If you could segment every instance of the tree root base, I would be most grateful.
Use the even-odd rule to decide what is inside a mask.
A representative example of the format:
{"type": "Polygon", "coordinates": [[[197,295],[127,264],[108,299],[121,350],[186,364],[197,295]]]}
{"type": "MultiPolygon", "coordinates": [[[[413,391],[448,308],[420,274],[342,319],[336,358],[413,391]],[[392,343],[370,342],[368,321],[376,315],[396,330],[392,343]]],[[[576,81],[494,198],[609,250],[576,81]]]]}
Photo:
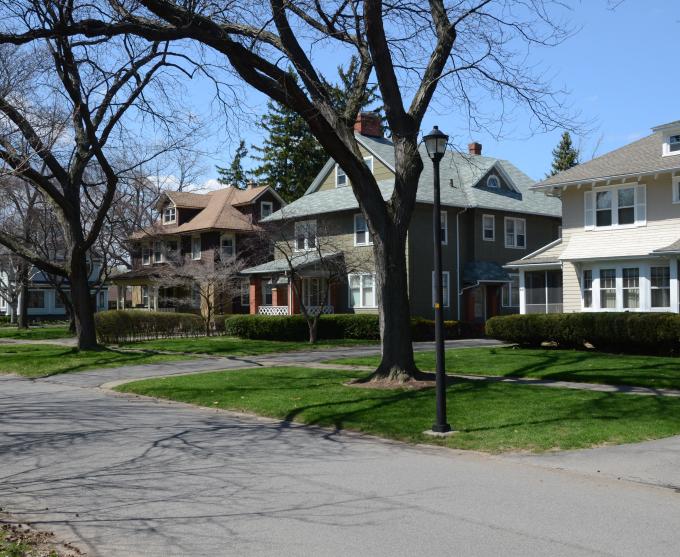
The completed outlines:
{"type": "Polygon", "coordinates": [[[414,367],[410,371],[395,366],[387,370],[381,367],[367,377],[352,381],[352,385],[379,388],[393,388],[398,387],[417,388],[430,387],[435,378],[434,374],[423,372],[414,367]]]}

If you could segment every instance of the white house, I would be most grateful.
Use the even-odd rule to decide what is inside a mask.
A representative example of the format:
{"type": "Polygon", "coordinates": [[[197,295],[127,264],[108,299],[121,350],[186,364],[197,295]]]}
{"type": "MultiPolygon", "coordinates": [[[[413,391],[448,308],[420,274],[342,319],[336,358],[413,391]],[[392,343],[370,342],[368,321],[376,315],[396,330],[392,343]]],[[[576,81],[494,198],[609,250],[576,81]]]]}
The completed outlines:
{"type": "Polygon", "coordinates": [[[532,188],[562,199],[563,226],[561,239],[507,265],[520,273],[520,313],[628,311],[679,312],[678,263],[680,256],[680,120],[652,128],[652,134],[609,153],[537,183],[532,188]]]}

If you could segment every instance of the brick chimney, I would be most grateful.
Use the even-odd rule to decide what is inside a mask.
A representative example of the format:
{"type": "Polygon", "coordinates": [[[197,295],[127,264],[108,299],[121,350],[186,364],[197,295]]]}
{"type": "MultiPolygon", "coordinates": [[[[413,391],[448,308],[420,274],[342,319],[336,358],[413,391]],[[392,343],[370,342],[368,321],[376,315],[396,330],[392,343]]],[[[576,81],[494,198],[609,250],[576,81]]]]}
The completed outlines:
{"type": "Polygon", "coordinates": [[[469,155],[475,155],[477,156],[482,154],[482,144],[479,143],[475,141],[476,142],[469,143],[468,148],[469,155]]]}
{"type": "Polygon", "coordinates": [[[360,112],[357,116],[354,126],[354,130],[360,134],[365,136],[376,137],[383,137],[381,126],[381,120],[380,115],[374,112],[360,112]]]}

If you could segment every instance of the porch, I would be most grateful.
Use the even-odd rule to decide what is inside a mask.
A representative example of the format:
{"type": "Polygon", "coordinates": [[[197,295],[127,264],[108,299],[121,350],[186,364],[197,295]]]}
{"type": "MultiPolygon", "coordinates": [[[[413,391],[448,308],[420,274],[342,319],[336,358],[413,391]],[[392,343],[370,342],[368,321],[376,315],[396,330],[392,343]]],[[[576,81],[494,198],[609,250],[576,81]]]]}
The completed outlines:
{"type": "Polygon", "coordinates": [[[277,316],[278,315],[293,315],[302,313],[299,293],[302,297],[304,308],[310,315],[327,314],[334,314],[336,304],[335,285],[329,285],[326,278],[320,277],[306,277],[299,279],[296,285],[286,277],[264,277],[252,276],[249,280],[249,292],[250,314],[277,316]]]}

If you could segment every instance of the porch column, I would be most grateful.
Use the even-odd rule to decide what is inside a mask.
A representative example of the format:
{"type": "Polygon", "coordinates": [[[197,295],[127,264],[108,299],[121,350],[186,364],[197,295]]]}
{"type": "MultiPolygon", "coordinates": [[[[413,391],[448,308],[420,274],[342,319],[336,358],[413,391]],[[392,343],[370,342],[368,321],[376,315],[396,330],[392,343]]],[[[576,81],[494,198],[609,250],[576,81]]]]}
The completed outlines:
{"type": "Polygon", "coordinates": [[[153,293],[153,304],[152,306],[154,311],[158,311],[159,305],[159,288],[156,284],[152,287],[153,293]]]}
{"type": "Polygon", "coordinates": [[[329,293],[329,305],[333,307],[333,312],[337,313],[339,309],[339,305],[338,303],[340,299],[340,283],[334,282],[330,284],[328,289],[329,293]]]}
{"type": "Polygon", "coordinates": [[[276,286],[272,288],[272,306],[276,306],[280,305],[280,303],[279,286],[276,286]]]}
{"type": "Polygon", "coordinates": [[[261,295],[261,279],[257,277],[250,277],[249,294],[249,301],[250,305],[249,312],[252,316],[253,315],[258,313],[258,309],[260,305],[261,295]]]}
{"type": "Polygon", "coordinates": [[[120,309],[121,291],[122,287],[118,285],[116,287],[117,291],[116,302],[116,310],[119,311],[120,311],[120,309]]]}
{"type": "Polygon", "coordinates": [[[520,314],[526,314],[526,300],[525,277],[525,272],[522,268],[519,271],[519,294],[520,314]]]}
{"type": "MultiPolygon", "coordinates": [[[[300,314],[300,303],[296,291],[295,286],[293,285],[291,279],[290,294],[290,314],[300,314]]],[[[299,281],[298,286],[300,289],[299,281]]]]}

